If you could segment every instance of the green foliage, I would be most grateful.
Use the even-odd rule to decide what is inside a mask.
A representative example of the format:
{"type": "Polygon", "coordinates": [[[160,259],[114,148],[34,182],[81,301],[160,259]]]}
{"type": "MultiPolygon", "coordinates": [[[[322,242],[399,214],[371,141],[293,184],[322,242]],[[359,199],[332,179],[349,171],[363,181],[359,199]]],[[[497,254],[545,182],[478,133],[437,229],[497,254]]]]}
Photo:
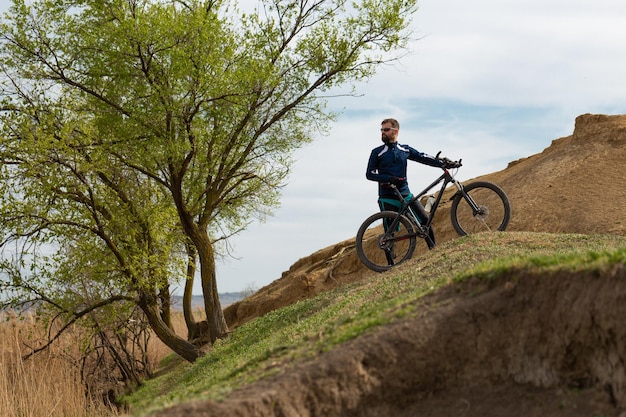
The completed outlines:
{"type": "Polygon", "coordinates": [[[379,326],[409,316],[423,314],[424,296],[462,279],[509,277],[510,268],[539,274],[543,272],[570,271],[571,265],[577,265],[575,271],[610,271],[613,266],[625,263],[626,239],[616,236],[557,235],[530,233],[504,233],[482,234],[464,237],[440,245],[437,250],[424,255],[383,274],[372,273],[363,280],[277,310],[237,328],[228,339],[219,341],[208,355],[193,364],[176,367],[173,371],[146,382],[139,390],[126,398],[134,411],[132,415],[145,415],[152,411],[181,402],[204,398],[220,399],[236,388],[288,368],[299,362],[311,359],[341,343],[375,330],[379,326]],[[552,259],[548,262],[536,262],[537,259],[552,259]],[[494,267],[493,274],[486,272],[494,267]]]}
{"type": "Polygon", "coordinates": [[[0,245],[22,242],[35,251],[21,251],[14,261],[33,265],[27,279],[41,286],[18,288],[39,298],[57,299],[61,289],[79,285],[106,289],[123,297],[135,297],[137,292],[151,297],[182,278],[186,243],[196,246],[204,286],[214,275],[214,244],[244,230],[252,217],[263,219],[279,204],[280,191],[290,170],[292,152],[312,140],[335,116],[326,110],[325,91],[370,77],[381,63],[398,58],[394,54],[406,45],[408,25],[416,0],[376,0],[351,5],[342,0],[312,2],[278,1],[259,3],[259,9],[242,14],[222,1],[88,0],[15,0],[0,26],[0,191],[4,197],[0,206],[0,245]],[[44,246],[55,253],[43,259],[37,252],[44,246]]]}
{"type": "Polygon", "coordinates": [[[265,216],[278,201],[280,187],[289,171],[291,152],[312,139],[313,132],[322,128],[333,116],[325,112],[324,101],[316,92],[369,77],[379,64],[394,57],[384,55],[407,44],[406,28],[416,2],[389,0],[347,5],[344,1],[330,0],[311,4],[282,1],[263,4],[263,9],[237,17],[220,2],[166,2],[110,0],[104,3],[89,1],[39,1],[30,3],[16,0],[1,31],[4,39],[3,67],[12,71],[10,76],[18,85],[5,84],[4,99],[26,99],[27,103],[10,102],[25,113],[7,116],[5,127],[52,108],[59,112],[46,124],[38,114],[38,130],[49,134],[59,129],[58,122],[75,131],[77,127],[91,131],[105,152],[169,189],[181,186],[187,209],[216,233],[236,232],[245,226],[250,215],[265,216]]]}

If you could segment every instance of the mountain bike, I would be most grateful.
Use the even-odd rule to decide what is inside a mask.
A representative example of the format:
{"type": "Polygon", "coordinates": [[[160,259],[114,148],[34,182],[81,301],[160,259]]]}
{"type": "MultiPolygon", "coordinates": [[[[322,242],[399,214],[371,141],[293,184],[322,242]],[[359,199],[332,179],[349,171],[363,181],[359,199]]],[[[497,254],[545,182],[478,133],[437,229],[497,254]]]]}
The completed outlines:
{"type": "Polygon", "coordinates": [[[382,272],[411,258],[416,247],[417,239],[429,239],[428,233],[447,186],[453,184],[457,190],[450,198],[451,203],[450,213],[452,225],[460,236],[481,232],[504,231],[509,223],[511,212],[510,202],[504,191],[498,185],[484,181],[477,181],[464,185],[454,177],[462,161],[452,161],[446,158],[439,158],[439,152],[436,157],[443,161],[442,174],[416,196],[403,197],[394,184],[388,184],[398,196],[400,205],[398,212],[390,211],[382,211],[372,215],[362,223],[356,236],[356,250],[361,261],[369,268],[375,271],[382,272]],[[419,218],[411,207],[412,203],[421,199],[440,183],[441,185],[439,192],[430,196],[425,209],[430,209],[428,219],[424,224],[420,223],[419,218]],[[454,174],[449,170],[455,169],[454,174]]]}

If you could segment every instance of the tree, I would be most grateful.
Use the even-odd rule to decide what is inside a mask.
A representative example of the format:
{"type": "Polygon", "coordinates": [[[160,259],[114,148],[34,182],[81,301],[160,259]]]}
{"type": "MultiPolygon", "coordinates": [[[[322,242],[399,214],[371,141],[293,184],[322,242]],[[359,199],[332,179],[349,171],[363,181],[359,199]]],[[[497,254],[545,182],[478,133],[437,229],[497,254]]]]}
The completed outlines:
{"type": "MultiPolygon", "coordinates": [[[[88,195],[100,204],[112,193],[120,223],[131,221],[142,238],[126,243],[133,260],[146,255],[149,262],[130,268],[112,248],[117,246],[98,235],[126,283],[130,272],[140,271],[152,288],[164,292],[179,274],[166,275],[172,264],[165,261],[179,243],[194,264],[197,256],[211,343],[226,334],[227,328],[219,301],[215,273],[216,242],[243,231],[252,217],[264,218],[279,203],[280,190],[289,172],[292,152],[311,140],[316,131],[324,130],[334,115],[327,111],[324,93],[369,78],[380,64],[399,58],[395,54],[409,41],[408,22],[415,9],[415,0],[364,0],[355,4],[340,0],[278,0],[261,2],[259,8],[242,14],[223,1],[91,0],[38,0],[27,6],[23,0],[16,0],[1,30],[3,45],[0,61],[5,75],[2,125],[5,162],[14,169],[4,169],[5,182],[58,184],[65,172],[53,168],[36,174],[24,168],[38,162],[42,137],[51,139],[47,151],[64,161],[78,152],[83,160],[84,175],[99,183],[73,199],[83,201],[88,195]],[[168,246],[154,246],[166,230],[168,246]],[[163,207],[163,215],[156,220],[148,215],[163,207]],[[139,243],[148,253],[129,247],[139,243]],[[56,142],[77,142],[58,148],[56,142]],[[26,139],[34,145],[20,149],[26,139]],[[19,158],[10,157],[19,148],[19,158]]],[[[30,197],[51,206],[62,218],[73,214],[58,207],[73,189],[64,184],[30,197]]],[[[46,222],[36,227],[55,241],[57,229],[46,222]]],[[[143,310],[158,305],[143,299],[155,296],[152,291],[138,296],[143,310]]],[[[15,213],[3,214],[8,219],[15,225],[15,213]]]]}

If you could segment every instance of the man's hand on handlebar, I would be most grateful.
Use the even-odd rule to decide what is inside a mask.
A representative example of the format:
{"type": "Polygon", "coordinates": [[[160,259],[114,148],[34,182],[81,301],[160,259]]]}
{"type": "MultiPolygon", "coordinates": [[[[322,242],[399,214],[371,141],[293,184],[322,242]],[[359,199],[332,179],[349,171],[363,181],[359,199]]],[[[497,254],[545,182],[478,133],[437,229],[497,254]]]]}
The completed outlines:
{"type": "Polygon", "coordinates": [[[442,160],[443,162],[443,166],[441,167],[445,169],[454,168],[458,168],[462,166],[461,161],[462,160],[457,161],[453,161],[447,158],[443,158],[442,160]]]}
{"type": "Polygon", "coordinates": [[[458,168],[462,166],[461,159],[457,161],[450,160],[450,159],[446,157],[440,158],[441,151],[439,151],[436,156],[436,160],[437,159],[442,161],[442,169],[458,168]]]}

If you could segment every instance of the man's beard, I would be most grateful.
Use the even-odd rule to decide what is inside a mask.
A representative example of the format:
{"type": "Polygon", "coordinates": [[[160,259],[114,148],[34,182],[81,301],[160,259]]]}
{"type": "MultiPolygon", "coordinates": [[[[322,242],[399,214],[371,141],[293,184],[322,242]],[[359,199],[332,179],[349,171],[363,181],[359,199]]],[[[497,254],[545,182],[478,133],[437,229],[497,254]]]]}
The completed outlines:
{"type": "Polygon", "coordinates": [[[384,135],[382,135],[381,140],[386,144],[388,144],[390,142],[390,138],[388,136],[384,135]]]}

